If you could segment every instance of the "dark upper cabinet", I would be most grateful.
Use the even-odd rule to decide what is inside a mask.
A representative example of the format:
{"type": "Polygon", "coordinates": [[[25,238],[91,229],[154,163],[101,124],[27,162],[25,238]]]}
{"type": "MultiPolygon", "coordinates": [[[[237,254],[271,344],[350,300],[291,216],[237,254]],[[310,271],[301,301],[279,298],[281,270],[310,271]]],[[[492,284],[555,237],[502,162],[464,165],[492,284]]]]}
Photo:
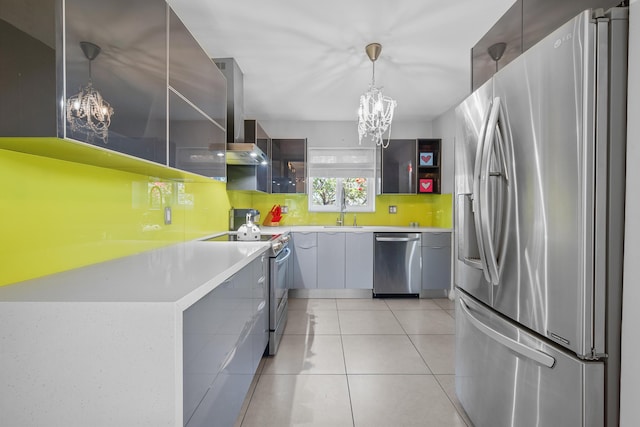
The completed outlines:
{"type": "Polygon", "coordinates": [[[113,111],[107,137],[102,138],[90,129],[74,127],[73,122],[65,119],[65,137],[121,152],[165,165],[167,161],[166,139],[167,79],[167,6],[160,0],[142,0],[134,2],[123,0],[66,0],[64,22],[65,50],[65,99],[72,97],[88,84],[90,77],[93,86],[112,107],[113,111]],[[88,60],[80,46],[85,40],[100,47],[101,51],[93,61],[88,60]]]}
{"type": "MultiPolygon", "coordinates": [[[[268,185],[269,179],[269,163],[263,164],[248,165],[232,164],[227,164],[227,190],[250,190],[262,192],[269,192],[270,186],[268,185]]],[[[265,153],[267,153],[272,140],[256,120],[245,120],[243,132],[245,143],[254,143],[265,153]]]]}
{"type": "Polygon", "coordinates": [[[227,84],[223,75],[213,61],[205,52],[174,12],[170,9],[169,32],[169,85],[187,99],[207,116],[225,129],[226,123],[226,100],[227,84]]]}
{"type": "Polygon", "coordinates": [[[387,148],[382,149],[381,170],[382,194],[440,194],[441,178],[441,139],[396,139],[391,140],[387,148]]]}
{"type": "Polygon", "coordinates": [[[272,139],[271,148],[269,155],[271,162],[271,193],[306,193],[306,139],[272,139]]]}
{"type": "Polygon", "coordinates": [[[485,82],[498,70],[505,66],[563,24],[586,9],[593,8],[602,8],[606,10],[619,4],[621,0],[517,0],[514,4],[478,42],[471,50],[472,70],[471,86],[474,91],[485,82]],[[506,47],[500,59],[496,62],[490,55],[489,48],[499,43],[505,43],[506,47]]]}
{"type": "Polygon", "coordinates": [[[226,82],[219,70],[164,0],[84,0],[46,1],[26,0],[22,2],[3,2],[0,10],[0,137],[54,137],[70,139],[137,157],[165,166],[170,166],[224,180],[226,175],[224,164],[226,113],[226,82]],[[68,115],[73,98],[90,84],[113,109],[109,125],[103,133],[68,115]],[[90,61],[80,43],[87,42],[99,47],[99,54],[90,61]]]}
{"type": "Polygon", "coordinates": [[[416,194],[416,176],[417,170],[416,166],[417,150],[415,139],[394,139],[390,141],[388,148],[382,148],[382,194],[416,194]]]}
{"type": "Polygon", "coordinates": [[[203,50],[174,12],[169,10],[169,58],[168,62],[169,78],[169,166],[199,174],[222,181],[226,180],[226,166],[225,162],[226,142],[225,126],[226,122],[226,100],[227,86],[225,78],[213,61],[203,50]]]}
{"type": "Polygon", "coordinates": [[[472,49],[471,53],[472,57],[472,90],[476,89],[489,79],[498,70],[519,56],[522,52],[522,16],[523,0],[517,0],[498,21],[472,49]],[[504,50],[497,61],[489,54],[489,48],[500,43],[505,43],[504,50]]]}
{"type": "Polygon", "coordinates": [[[57,46],[56,42],[55,19],[61,7],[53,1],[41,2],[28,11],[29,1],[4,3],[0,4],[0,136],[22,137],[27,136],[57,136],[56,67],[57,46]]]}

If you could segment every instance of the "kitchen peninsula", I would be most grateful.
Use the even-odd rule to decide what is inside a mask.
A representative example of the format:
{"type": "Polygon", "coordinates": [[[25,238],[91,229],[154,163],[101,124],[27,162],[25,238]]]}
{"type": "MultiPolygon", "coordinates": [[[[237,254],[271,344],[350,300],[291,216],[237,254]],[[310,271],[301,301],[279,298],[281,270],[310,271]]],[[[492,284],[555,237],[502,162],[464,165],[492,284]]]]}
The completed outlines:
{"type": "Polygon", "coordinates": [[[7,286],[0,287],[0,334],[3,351],[0,363],[0,409],[2,424],[26,426],[47,425],[98,425],[183,426],[211,384],[210,394],[216,391],[216,386],[233,383],[248,387],[263,352],[268,331],[266,304],[266,243],[254,242],[231,243],[191,241],[7,286]]]}

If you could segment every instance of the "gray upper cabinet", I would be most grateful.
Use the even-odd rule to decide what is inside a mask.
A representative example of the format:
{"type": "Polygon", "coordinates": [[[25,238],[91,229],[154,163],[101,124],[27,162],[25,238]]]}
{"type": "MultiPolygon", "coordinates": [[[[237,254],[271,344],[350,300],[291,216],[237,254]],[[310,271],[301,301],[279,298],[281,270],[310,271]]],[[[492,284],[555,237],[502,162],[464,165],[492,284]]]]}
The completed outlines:
{"type": "Polygon", "coordinates": [[[225,162],[226,142],[225,124],[226,120],[226,80],[212,59],[208,57],[188,30],[171,9],[170,9],[169,29],[169,166],[224,181],[226,177],[226,166],[225,162]]]}
{"type": "Polygon", "coordinates": [[[591,8],[602,8],[606,10],[619,4],[621,0],[517,0],[513,5],[479,41],[472,49],[471,53],[472,61],[472,80],[471,85],[473,92],[490,78],[498,70],[502,68],[563,24],[584,10],[591,8]],[[498,44],[504,43],[504,49],[498,60],[494,60],[490,52],[500,51],[498,44]],[[490,50],[492,46],[496,48],[490,50]]]}
{"type": "Polygon", "coordinates": [[[271,193],[306,193],[306,139],[272,139],[271,149],[269,155],[271,162],[271,193]]]}
{"type": "Polygon", "coordinates": [[[169,30],[169,86],[187,99],[206,116],[219,124],[223,130],[226,125],[226,101],[227,83],[223,75],[212,59],[208,56],[174,12],[170,9],[169,30]]]}
{"type": "MultiPolygon", "coordinates": [[[[219,179],[225,179],[226,82],[216,66],[165,2],[161,0],[141,0],[134,2],[123,0],[66,0],[37,2],[4,2],[0,8],[0,87],[9,89],[0,91],[0,137],[55,137],[69,139],[123,153],[161,165],[174,167],[219,179]],[[76,119],[69,113],[78,108],[74,102],[78,94],[92,87],[113,110],[108,126],[97,120],[76,119]],[[89,121],[100,126],[88,126],[89,121]]],[[[81,161],[82,157],[69,155],[72,161],[81,161]]]]}

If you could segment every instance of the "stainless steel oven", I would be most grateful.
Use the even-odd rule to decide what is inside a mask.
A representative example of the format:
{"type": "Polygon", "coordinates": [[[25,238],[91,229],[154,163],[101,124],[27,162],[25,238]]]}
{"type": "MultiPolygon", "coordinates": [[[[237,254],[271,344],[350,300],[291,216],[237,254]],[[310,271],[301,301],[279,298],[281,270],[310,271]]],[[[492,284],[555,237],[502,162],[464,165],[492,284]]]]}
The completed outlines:
{"type": "Polygon", "coordinates": [[[291,262],[291,249],[288,247],[289,235],[278,235],[272,244],[272,248],[270,260],[270,285],[269,308],[270,335],[269,340],[269,355],[275,355],[277,351],[287,321],[289,274],[289,262],[291,262]]]}
{"type": "MultiPolygon", "coordinates": [[[[288,298],[288,292],[291,270],[289,266],[291,259],[292,252],[288,245],[290,237],[288,232],[279,234],[267,233],[263,231],[260,236],[261,241],[270,242],[271,248],[269,252],[270,262],[269,285],[269,342],[268,351],[269,355],[275,355],[277,351],[287,320],[288,298]]],[[[229,232],[205,239],[209,241],[240,241],[237,233],[233,231],[229,232]]]]}

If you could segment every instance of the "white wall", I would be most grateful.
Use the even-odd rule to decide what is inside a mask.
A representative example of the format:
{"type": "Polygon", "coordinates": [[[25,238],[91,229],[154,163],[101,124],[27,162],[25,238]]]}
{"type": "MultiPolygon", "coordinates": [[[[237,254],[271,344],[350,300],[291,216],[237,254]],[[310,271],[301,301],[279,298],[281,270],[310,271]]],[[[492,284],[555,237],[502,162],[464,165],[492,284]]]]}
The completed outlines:
{"type": "Polygon", "coordinates": [[[625,427],[637,426],[640,422],[640,283],[640,220],[640,192],[637,185],[640,180],[640,122],[640,0],[631,0],[630,7],[629,62],[628,93],[627,164],[625,239],[622,338],[621,413],[620,426],[625,427]]]}
{"type": "MultiPolygon", "coordinates": [[[[259,121],[263,128],[271,138],[307,138],[308,146],[315,147],[347,147],[358,146],[357,119],[351,121],[259,121]]],[[[424,137],[428,138],[432,136],[431,123],[427,122],[394,122],[391,127],[391,138],[400,139],[405,138],[409,139],[424,137]]],[[[363,145],[367,142],[363,141],[363,145]]]]}
{"type": "Polygon", "coordinates": [[[453,193],[454,177],[454,141],[456,129],[455,124],[455,107],[453,107],[432,121],[432,137],[442,139],[442,167],[441,171],[442,175],[442,193],[453,193]]]}

